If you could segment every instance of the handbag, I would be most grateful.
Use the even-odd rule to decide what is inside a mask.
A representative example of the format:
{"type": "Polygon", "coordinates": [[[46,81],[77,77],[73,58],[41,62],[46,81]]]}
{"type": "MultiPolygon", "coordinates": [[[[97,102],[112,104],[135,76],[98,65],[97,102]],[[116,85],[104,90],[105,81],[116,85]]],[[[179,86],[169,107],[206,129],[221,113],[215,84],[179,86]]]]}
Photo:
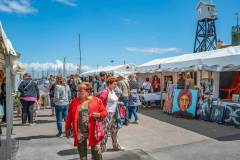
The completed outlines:
{"type": "Polygon", "coordinates": [[[95,119],[95,123],[94,136],[94,140],[98,143],[102,141],[105,135],[105,134],[103,126],[103,121],[100,119],[95,119]]]}
{"type": "Polygon", "coordinates": [[[119,109],[120,117],[123,119],[127,118],[126,117],[126,110],[124,106],[122,105],[118,105],[119,109]]]}
{"type": "Polygon", "coordinates": [[[4,112],[3,105],[0,104],[0,119],[2,119],[4,115],[4,112]]]}

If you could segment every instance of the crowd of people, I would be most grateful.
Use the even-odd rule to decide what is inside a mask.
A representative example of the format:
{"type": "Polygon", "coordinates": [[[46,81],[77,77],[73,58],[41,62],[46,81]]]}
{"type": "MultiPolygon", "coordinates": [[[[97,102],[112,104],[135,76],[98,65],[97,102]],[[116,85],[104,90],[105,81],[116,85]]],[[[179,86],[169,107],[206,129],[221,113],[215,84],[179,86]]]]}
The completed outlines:
{"type": "MultiPolygon", "coordinates": [[[[72,137],[74,138],[74,144],[78,149],[81,160],[87,160],[87,148],[91,146],[92,159],[97,160],[101,160],[103,152],[107,151],[107,141],[110,136],[112,140],[112,146],[115,151],[124,150],[124,147],[121,146],[118,140],[119,129],[124,125],[128,126],[130,122],[138,124],[139,122],[138,109],[141,104],[139,93],[145,93],[160,92],[161,90],[160,78],[155,74],[151,79],[147,77],[141,86],[138,82],[135,75],[130,75],[127,77],[119,73],[115,74],[108,74],[102,71],[99,76],[84,78],[72,75],[66,78],[59,76],[55,76],[51,75],[49,78],[49,87],[48,85],[52,116],[56,116],[57,137],[64,137],[64,129],[67,138],[72,137]],[[65,120],[65,130],[62,124],[65,120]]],[[[34,125],[34,112],[39,106],[40,92],[36,81],[32,80],[30,74],[27,73],[23,75],[23,79],[18,87],[18,89],[20,96],[22,119],[22,124],[25,125],[29,122],[29,126],[34,125]]],[[[192,79],[190,74],[186,74],[186,77],[180,73],[177,86],[181,89],[190,88],[194,87],[194,82],[192,79]]],[[[5,106],[5,81],[1,82],[0,102],[2,106],[5,106]]],[[[6,122],[6,118],[5,115],[1,121],[6,122]]],[[[7,111],[5,107],[3,111],[7,111]]]]}
{"type": "MultiPolygon", "coordinates": [[[[134,75],[131,75],[127,77],[121,74],[114,75],[101,72],[99,75],[93,78],[82,78],[72,75],[66,78],[59,76],[55,76],[51,75],[49,78],[49,94],[52,111],[52,115],[56,116],[57,137],[64,137],[64,129],[67,138],[72,137],[74,138],[74,144],[78,149],[80,155],[80,159],[83,160],[87,159],[87,150],[90,146],[92,154],[92,159],[97,160],[102,159],[102,153],[107,151],[107,141],[110,136],[112,140],[112,146],[115,151],[124,150],[124,147],[121,146],[118,140],[118,134],[123,125],[129,125],[130,122],[138,124],[139,123],[139,119],[137,111],[141,103],[138,94],[140,88],[134,75]],[[65,121],[65,130],[63,126],[63,121],[65,121]]],[[[20,97],[22,113],[22,125],[34,125],[33,115],[40,98],[40,92],[37,84],[28,73],[23,75],[23,79],[19,85],[18,90],[20,93],[20,97]]]]}

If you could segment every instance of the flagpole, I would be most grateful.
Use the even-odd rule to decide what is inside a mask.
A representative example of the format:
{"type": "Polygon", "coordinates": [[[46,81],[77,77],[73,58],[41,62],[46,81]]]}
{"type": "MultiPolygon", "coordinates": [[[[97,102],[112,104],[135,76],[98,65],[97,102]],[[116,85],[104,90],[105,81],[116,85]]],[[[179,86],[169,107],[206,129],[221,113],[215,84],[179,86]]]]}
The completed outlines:
{"type": "Polygon", "coordinates": [[[82,60],[81,47],[81,43],[80,32],[79,35],[79,51],[80,57],[79,61],[80,59],[79,64],[79,74],[81,74],[82,64],[82,60]]]}

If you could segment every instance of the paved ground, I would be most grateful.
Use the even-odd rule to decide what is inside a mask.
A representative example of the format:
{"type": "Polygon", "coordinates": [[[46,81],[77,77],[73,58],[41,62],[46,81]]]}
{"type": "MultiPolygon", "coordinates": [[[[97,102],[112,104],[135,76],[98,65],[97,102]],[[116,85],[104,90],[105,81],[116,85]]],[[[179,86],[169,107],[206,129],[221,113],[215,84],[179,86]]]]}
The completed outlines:
{"type": "MultiPolygon", "coordinates": [[[[202,121],[178,119],[165,114],[158,110],[141,110],[142,114],[140,116],[141,120],[139,125],[133,124],[120,130],[119,136],[119,140],[122,146],[126,147],[127,150],[123,152],[113,152],[109,151],[104,154],[104,159],[107,160],[190,160],[197,159],[220,160],[240,160],[240,143],[239,138],[240,130],[235,128],[202,121]]],[[[65,138],[55,138],[56,131],[55,118],[48,116],[49,110],[40,111],[40,115],[37,119],[37,124],[31,127],[27,126],[22,127],[18,118],[15,119],[14,128],[15,159],[20,160],[79,160],[77,152],[72,146],[72,141],[65,138]]],[[[108,147],[111,148],[110,142],[108,147]]]]}

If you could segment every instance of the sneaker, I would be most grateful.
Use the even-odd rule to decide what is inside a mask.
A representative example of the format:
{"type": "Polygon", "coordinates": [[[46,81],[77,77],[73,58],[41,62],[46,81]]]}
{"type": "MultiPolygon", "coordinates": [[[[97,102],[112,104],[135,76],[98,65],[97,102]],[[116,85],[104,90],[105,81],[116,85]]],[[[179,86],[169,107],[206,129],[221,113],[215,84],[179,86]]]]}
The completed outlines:
{"type": "Polygon", "coordinates": [[[28,125],[33,126],[35,125],[35,123],[31,123],[28,125]]]}
{"type": "Polygon", "coordinates": [[[138,124],[139,124],[139,120],[135,120],[135,123],[138,124]]]}
{"type": "Polygon", "coordinates": [[[125,147],[120,146],[117,148],[113,150],[115,151],[125,151],[127,149],[125,147]]]}
{"type": "Polygon", "coordinates": [[[63,134],[62,133],[58,133],[56,136],[61,138],[62,136],[63,138],[63,134]]]}

